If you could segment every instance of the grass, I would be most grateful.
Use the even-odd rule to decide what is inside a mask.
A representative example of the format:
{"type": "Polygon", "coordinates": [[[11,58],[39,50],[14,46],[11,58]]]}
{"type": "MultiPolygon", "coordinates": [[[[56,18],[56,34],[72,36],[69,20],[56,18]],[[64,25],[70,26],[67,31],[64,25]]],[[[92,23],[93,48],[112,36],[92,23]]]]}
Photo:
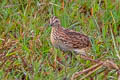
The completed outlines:
{"type": "MultiPolygon", "coordinates": [[[[79,59],[76,60],[74,55],[70,61],[69,57],[66,63],[71,67],[67,67],[67,74],[66,76],[65,69],[65,65],[64,67],[65,62],[65,58],[64,56],[68,54],[62,54],[61,50],[55,49],[52,47],[50,40],[50,34],[51,28],[48,24],[48,22],[49,18],[53,15],[57,16],[61,21],[62,25],[66,28],[69,28],[85,34],[89,35],[91,39],[92,45],[91,55],[93,56],[93,59],[99,59],[101,56],[106,55],[101,59],[104,60],[109,60],[107,59],[113,60],[116,65],[120,66],[120,31],[120,14],[120,4],[119,0],[63,0],[59,0],[61,1],[55,0],[1,0],[0,3],[0,80],[55,80],[70,79],[73,73],[77,71],[81,71],[93,65],[90,61],[87,61],[77,57],[79,59]],[[57,61],[56,63],[56,56],[59,61],[63,63],[62,65],[57,61]]],[[[105,75],[104,76],[104,72],[99,74],[98,73],[105,68],[101,68],[85,79],[86,80],[90,80],[90,78],[96,80],[103,80],[105,75]]],[[[107,80],[117,80],[117,75],[115,71],[116,70],[110,70],[110,71],[107,76],[107,80]]],[[[80,76],[78,79],[83,76],[80,76]]]]}

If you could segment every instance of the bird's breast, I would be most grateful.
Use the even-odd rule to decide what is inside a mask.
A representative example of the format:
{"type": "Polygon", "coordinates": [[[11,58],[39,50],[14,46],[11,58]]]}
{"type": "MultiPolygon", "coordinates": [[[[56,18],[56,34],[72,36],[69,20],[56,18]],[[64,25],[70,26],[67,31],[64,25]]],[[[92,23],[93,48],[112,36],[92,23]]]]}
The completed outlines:
{"type": "Polygon", "coordinates": [[[65,42],[63,42],[59,39],[59,35],[56,33],[58,32],[56,32],[53,30],[52,30],[51,35],[50,39],[51,37],[51,42],[54,47],[57,48],[58,48],[63,51],[69,51],[69,48],[63,43],[65,42]]]}
{"type": "Polygon", "coordinates": [[[50,37],[52,45],[55,47],[57,47],[58,42],[56,33],[53,28],[51,32],[51,37],[50,37]]]}

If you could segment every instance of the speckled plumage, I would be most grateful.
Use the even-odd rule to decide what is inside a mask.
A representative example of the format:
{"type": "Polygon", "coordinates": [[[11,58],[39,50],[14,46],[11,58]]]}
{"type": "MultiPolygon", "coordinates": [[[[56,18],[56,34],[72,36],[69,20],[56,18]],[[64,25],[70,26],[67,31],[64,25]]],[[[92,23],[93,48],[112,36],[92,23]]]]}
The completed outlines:
{"type": "Polygon", "coordinates": [[[55,48],[59,48],[61,50],[66,52],[67,51],[79,53],[85,53],[87,49],[88,50],[89,50],[91,46],[91,44],[88,36],[85,35],[75,31],[68,29],[66,29],[62,27],[61,26],[60,20],[56,17],[54,16],[50,19],[50,23],[52,27],[51,36],[51,40],[52,44],[55,48]]]}

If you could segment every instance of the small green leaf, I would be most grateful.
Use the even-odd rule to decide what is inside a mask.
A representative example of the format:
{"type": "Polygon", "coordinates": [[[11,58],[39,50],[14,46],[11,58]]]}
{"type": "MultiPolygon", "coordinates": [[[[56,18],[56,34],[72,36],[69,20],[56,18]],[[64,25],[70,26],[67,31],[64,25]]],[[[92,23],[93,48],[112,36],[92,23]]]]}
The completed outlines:
{"type": "Polygon", "coordinates": [[[6,54],[7,58],[9,56],[15,55],[17,53],[15,52],[10,52],[12,53],[8,53],[6,54]]]}

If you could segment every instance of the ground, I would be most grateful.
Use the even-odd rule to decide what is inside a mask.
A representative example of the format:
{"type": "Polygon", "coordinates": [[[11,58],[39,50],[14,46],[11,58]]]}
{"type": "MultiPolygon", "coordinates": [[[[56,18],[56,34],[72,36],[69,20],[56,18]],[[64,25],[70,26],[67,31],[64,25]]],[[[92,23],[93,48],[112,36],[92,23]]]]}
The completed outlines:
{"type": "MultiPolygon", "coordinates": [[[[84,70],[94,65],[95,64],[90,62],[92,61],[82,59],[77,55],[72,56],[72,58],[66,58],[66,55],[69,55],[69,53],[63,53],[58,49],[54,49],[52,45],[51,46],[50,37],[51,28],[49,25],[49,18],[53,15],[57,16],[61,21],[62,25],[66,28],[72,29],[85,34],[89,36],[91,40],[92,46],[92,48],[90,54],[94,60],[101,58],[100,61],[112,60],[119,68],[120,64],[120,9],[120,1],[118,0],[0,0],[0,80],[63,80],[67,79],[69,80],[71,77],[75,72],[84,70]],[[65,61],[68,66],[65,72],[65,69],[65,61]]],[[[108,74],[103,70],[108,70],[107,67],[103,67],[99,69],[98,69],[92,74],[85,78],[85,80],[117,80],[118,76],[116,70],[112,69],[111,68],[108,74]]],[[[80,79],[83,75],[81,75],[76,79],[80,79]]]]}

